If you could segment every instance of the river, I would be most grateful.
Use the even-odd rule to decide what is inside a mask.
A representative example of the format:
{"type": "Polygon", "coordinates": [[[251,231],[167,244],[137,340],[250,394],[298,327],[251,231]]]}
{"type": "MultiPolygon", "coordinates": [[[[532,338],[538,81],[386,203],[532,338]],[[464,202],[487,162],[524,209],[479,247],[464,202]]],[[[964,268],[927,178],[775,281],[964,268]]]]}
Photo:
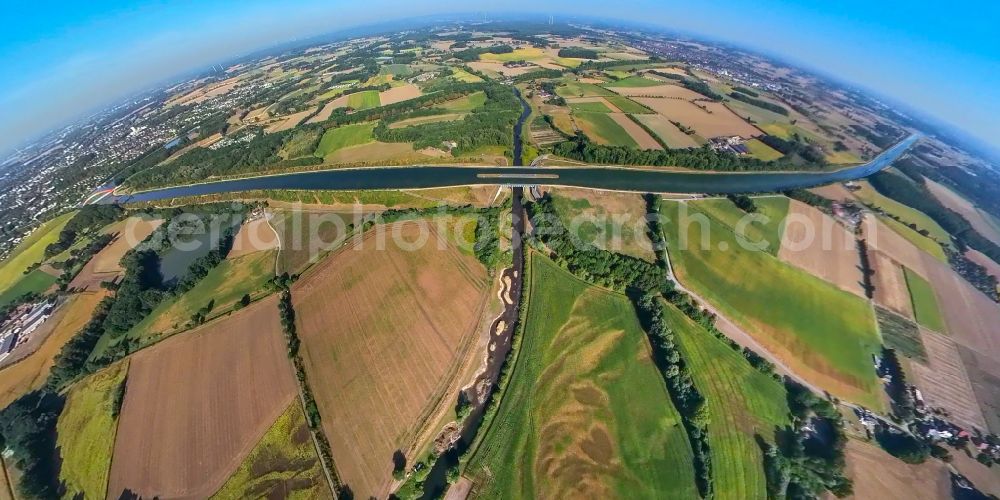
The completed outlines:
{"type": "MultiPolygon", "coordinates": [[[[202,183],[139,192],[131,195],[111,196],[100,199],[100,203],[151,201],[181,197],[270,189],[323,190],[410,189],[489,184],[525,185],[542,184],[641,192],[728,194],[783,191],[863,178],[888,167],[920,138],[919,133],[909,136],[870,161],[861,165],[831,171],[801,172],[703,172],[649,168],[600,166],[572,167],[524,167],[521,163],[520,125],[516,125],[514,146],[515,167],[478,166],[423,166],[348,168],[261,176],[202,183]]],[[[527,117],[522,114],[519,124],[527,117]]]]}

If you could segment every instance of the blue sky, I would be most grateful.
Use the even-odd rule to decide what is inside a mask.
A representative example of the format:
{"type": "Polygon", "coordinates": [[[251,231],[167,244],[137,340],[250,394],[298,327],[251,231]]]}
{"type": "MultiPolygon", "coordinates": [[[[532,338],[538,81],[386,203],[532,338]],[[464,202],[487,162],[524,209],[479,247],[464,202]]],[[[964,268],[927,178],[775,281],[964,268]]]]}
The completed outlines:
{"type": "Polygon", "coordinates": [[[959,0],[949,2],[848,0],[828,1],[761,0],[752,3],[730,0],[675,1],[623,0],[612,2],[589,0],[512,0],[501,3],[472,0],[405,1],[399,0],[334,1],[188,0],[134,2],[93,0],[88,2],[40,0],[3,6],[4,15],[0,23],[0,118],[0,150],[131,92],[176,74],[283,41],[382,20],[427,14],[476,11],[505,12],[573,13],[647,22],[733,42],[780,56],[874,90],[955,125],[996,147],[1000,147],[1000,27],[1000,2],[959,0]]]}

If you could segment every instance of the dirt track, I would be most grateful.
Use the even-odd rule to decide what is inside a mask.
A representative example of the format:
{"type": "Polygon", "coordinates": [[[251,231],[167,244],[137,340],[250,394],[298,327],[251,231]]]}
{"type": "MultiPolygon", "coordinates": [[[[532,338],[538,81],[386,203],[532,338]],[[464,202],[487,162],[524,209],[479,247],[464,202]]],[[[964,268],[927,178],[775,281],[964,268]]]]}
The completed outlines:
{"type": "Polygon", "coordinates": [[[286,354],[286,347],[278,319],[277,296],[272,296],[222,320],[172,338],[133,356],[116,440],[109,484],[109,498],[118,498],[126,489],[147,498],[206,498],[217,491],[297,394],[297,385],[286,354]]]}

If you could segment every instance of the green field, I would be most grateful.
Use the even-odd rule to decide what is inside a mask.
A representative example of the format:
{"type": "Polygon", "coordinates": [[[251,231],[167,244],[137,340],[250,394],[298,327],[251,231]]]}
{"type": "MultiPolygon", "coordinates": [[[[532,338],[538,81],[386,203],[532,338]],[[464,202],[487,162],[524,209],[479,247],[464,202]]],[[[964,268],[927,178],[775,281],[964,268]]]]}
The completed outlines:
{"type": "Polygon", "coordinates": [[[918,326],[910,320],[876,305],[876,316],[880,332],[885,346],[895,350],[907,357],[927,363],[927,355],[918,326]]]}
{"type": "Polygon", "coordinates": [[[880,208],[886,212],[897,217],[907,224],[915,224],[917,228],[926,230],[930,236],[944,243],[950,242],[950,235],[932,219],[922,212],[880,194],[869,183],[862,181],[858,183],[862,188],[854,192],[855,196],[864,202],[880,208]]]}
{"type": "Polygon", "coordinates": [[[460,98],[446,102],[436,107],[438,109],[457,112],[468,112],[483,106],[486,102],[487,98],[486,93],[479,91],[460,98]]]}
{"type": "Polygon", "coordinates": [[[522,342],[512,376],[496,415],[468,463],[464,473],[474,481],[474,498],[551,498],[555,497],[628,498],[692,498],[697,495],[689,441],[659,373],[650,356],[648,342],[627,297],[585,284],[537,253],[530,254],[529,293],[522,342]]]}
{"type": "Polygon", "coordinates": [[[790,425],[785,389],[782,383],[752,367],[741,354],[724,343],[672,306],[666,304],[667,322],[673,331],[683,359],[690,370],[695,385],[707,400],[709,416],[708,433],[714,485],[714,499],[732,499],[765,498],[766,494],[762,452],[754,437],[756,433],[773,444],[775,429],[790,425]]]}
{"type": "Polygon", "coordinates": [[[745,143],[746,147],[750,150],[750,155],[758,159],[765,161],[772,161],[783,157],[783,154],[762,142],[758,139],[751,139],[745,143]]]}
{"type": "Polygon", "coordinates": [[[561,195],[557,192],[552,195],[552,202],[565,227],[574,229],[577,236],[584,241],[606,249],[640,258],[652,262],[656,260],[652,245],[647,235],[642,217],[645,215],[645,202],[638,193],[619,193],[607,195],[610,199],[607,206],[600,199],[592,202],[585,197],[573,197],[561,195]],[[629,215],[632,219],[620,219],[629,215]]]}
{"type": "Polygon", "coordinates": [[[452,68],[453,73],[452,77],[461,82],[466,83],[477,83],[482,81],[482,78],[460,68],[452,68]]]}
{"type": "Polygon", "coordinates": [[[617,95],[612,92],[595,84],[585,83],[570,79],[565,79],[562,85],[556,86],[556,93],[561,97],[567,98],[576,97],[581,97],[612,96],[617,95]]]}
{"type": "Polygon", "coordinates": [[[602,102],[572,102],[568,104],[572,110],[580,112],[586,112],[609,113],[612,111],[609,107],[602,102]]]}
{"type": "MultiPolygon", "coordinates": [[[[721,313],[748,331],[760,342],[808,380],[841,397],[875,408],[881,408],[880,387],[871,364],[871,355],[881,350],[873,313],[866,301],[806,272],[782,262],[769,252],[742,249],[733,230],[724,221],[728,216],[718,216],[738,209],[722,209],[720,204],[708,210],[701,209],[705,202],[692,203],[664,202],[662,214],[668,221],[664,226],[672,263],[681,282],[718,308],[721,313]],[[681,205],[688,206],[687,214],[682,216],[681,205]],[[686,228],[682,236],[679,228],[686,228]]],[[[779,238],[780,220],[773,220],[759,230],[759,237],[767,241],[779,238]]],[[[771,203],[758,198],[757,203],[762,211],[771,203]]]]}
{"type": "Polygon", "coordinates": [[[633,114],[651,114],[653,111],[638,103],[622,96],[608,96],[606,99],[624,113],[633,114]]]}
{"type": "Polygon", "coordinates": [[[61,466],[58,477],[66,486],[65,498],[105,498],[118,420],[113,414],[116,395],[127,374],[127,362],[121,362],[86,378],[74,385],[67,395],[65,406],[56,425],[57,445],[60,449],[61,466]]]}
{"type": "MultiPolygon", "coordinates": [[[[745,225],[742,235],[745,244],[760,248],[766,243],[765,251],[772,255],[777,255],[780,249],[782,234],[782,222],[787,216],[789,208],[789,199],[781,196],[754,198],[754,202],[757,207],[757,214],[766,217],[770,223],[762,224],[754,223],[745,225]]],[[[738,208],[729,199],[710,199],[697,202],[696,206],[698,211],[707,215],[720,222],[728,228],[735,228],[747,214],[738,208]]]]}
{"type": "Polygon", "coordinates": [[[57,217],[44,223],[19,243],[7,259],[0,263],[0,292],[5,291],[23,278],[25,270],[32,265],[43,261],[45,248],[50,244],[56,242],[62,229],[77,212],[73,211],[57,217]]]}
{"type": "Polygon", "coordinates": [[[629,88],[640,87],[647,87],[664,85],[664,82],[659,81],[637,76],[631,76],[626,78],[610,82],[606,85],[609,87],[625,87],[629,88]]]}
{"type": "Polygon", "coordinates": [[[367,91],[357,92],[349,95],[347,99],[349,107],[355,110],[363,110],[380,106],[381,104],[378,91],[374,90],[365,90],[367,91]]]}
{"type": "Polygon", "coordinates": [[[330,493],[322,467],[314,447],[301,405],[297,397],[261,439],[236,471],[211,499],[275,498],[316,499],[329,497],[330,493]]]}
{"type": "Polygon", "coordinates": [[[322,158],[342,148],[363,144],[373,141],[373,132],[376,122],[363,122],[365,123],[351,124],[329,129],[325,132],[316,149],[314,156],[322,158]]]}
{"type": "Polygon", "coordinates": [[[56,283],[57,277],[38,269],[36,269],[24,276],[13,285],[0,294],[0,306],[10,303],[27,293],[41,293],[56,283]]]}
{"type": "Polygon", "coordinates": [[[413,74],[413,70],[406,64],[386,64],[379,69],[379,73],[382,75],[389,75],[400,76],[404,77],[409,76],[413,74]]]}
{"type": "Polygon", "coordinates": [[[921,250],[929,254],[938,260],[944,263],[948,262],[945,252],[941,245],[936,241],[919,233],[907,225],[889,217],[881,215],[877,217],[892,230],[921,250]]]}
{"type": "Polygon", "coordinates": [[[625,129],[623,128],[606,113],[582,112],[574,112],[574,116],[578,125],[588,137],[599,144],[618,145],[638,148],[638,145],[625,129]]]}
{"type": "Polygon", "coordinates": [[[910,294],[912,306],[917,323],[931,330],[942,333],[947,333],[941,313],[932,287],[925,279],[911,270],[904,267],[905,280],[910,294]]]}
{"type": "Polygon", "coordinates": [[[214,268],[190,290],[176,298],[163,301],[128,333],[129,337],[138,339],[145,343],[186,328],[192,317],[197,311],[212,302],[213,306],[208,317],[212,317],[229,309],[246,294],[254,295],[264,291],[267,283],[274,275],[276,251],[260,251],[231,259],[224,260],[214,268]]]}
{"type": "Polygon", "coordinates": [[[511,52],[498,54],[492,53],[485,53],[480,55],[481,60],[505,62],[524,60],[532,60],[542,58],[546,56],[543,50],[539,48],[532,47],[530,48],[518,48],[511,52]]]}

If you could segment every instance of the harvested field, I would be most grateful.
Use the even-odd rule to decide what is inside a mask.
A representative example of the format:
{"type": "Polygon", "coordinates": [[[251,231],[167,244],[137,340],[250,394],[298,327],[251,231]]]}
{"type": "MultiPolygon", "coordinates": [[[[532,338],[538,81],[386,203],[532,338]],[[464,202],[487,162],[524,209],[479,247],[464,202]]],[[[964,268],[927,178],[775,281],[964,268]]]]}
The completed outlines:
{"type": "Polygon", "coordinates": [[[619,145],[633,147],[638,147],[638,145],[631,135],[612,118],[609,113],[581,112],[574,111],[573,116],[576,123],[580,128],[590,139],[599,144],[608,145],[619,145]]]}
{"type": "Polygon", "coordinates": [[[987,429],[992,433],[1000,432],[1000,361],[988,354],[964,346],[958,345],[958,353],[964,366],[980,409],[985,420],[987,429]]]}
{"type": "Polygon", "coordinates": [[[139,352],[131,358],[126,395],[120,418],[108,491],[112,499],[127,490],[147,498],[205,498],[218,490],[245,459],[271,425],[296,397],[298,390],[286,353],[286,347],[278,317],[277,296],[273,296],[220,321],[212,323],[139,352]]]}
{"type": "Polygon", "coordinates": [[[659,138],[665,142],[672,148],[695,148],[699,147],[699,143],[690,135],[686,134],[676,127],[667,117],[657,114],[643,114],[635,117],[652,130],[659,138]]]}
{"type": "Polygon", "coordinates": [[[700,102],[696,104],[678,99],[673,99],[638,97],[636,101],[672,120],[691,128],[702,137],[711,138],[722,136],[732,136],[751,137],[761,135],[761,131],[748,123],[728,109],[724,104],[715,102],[700,102]]]}
{"type": "Polygon", "coordinates": [[[951,498],[951,487],[950,476],[946,465],[937,460],[929,460],[919,465],[911,465],[893,457],[876,446],[853,439],[849,439],[846,448],[847,475],[854,481],[854,493],[852,497],[860,500],[869,499],[922,499],[935,500],[951,498]]]}
{"type": "Polygon", "coordinates": [[[706,97],[698,93],[677,85],[656,85],[658,86],[635,87],[623,87],[607,86],[608,89],[622,96],[631,97],[660,98],[687,101],[699,99],[706,99],[706,97]]]}
{"type": "Polygon", "coordinates": [[[625,130],[638,145],[639,149],[648,150],[662,150],[663,148],[653,137],[627,115],[623,113],[611,113],[609,116],[625,130]]]}
{"type": "Polygon", "coordinates": [[[920,389],[926,405],[930,407],[944,409],[955,423],[966,428],[986,429],[986,422],[977,400],[970,378],[959,352],[959,348],[949,337],[921,328],[921,337],[927,353],[927,363],[914,362],[910,363],[910,381],[920,389]]]}
{"type": "Polygon", "coordinates": [[[242,225],[234,240],[232,247],[226,259],[230,259],[256,252],[277,249],[280,243],[276,234],[265,217],[253,220],[242,225]]]}
{"type": "MultiPolygon", "coordinates": [[[[498,62],[484,61],[474,61],[467,64],[475,70],[490,72],[512,77],[539,70],[538,66],[532,65],[520,67],[507,67],[498,62]]],[[[482,80],[470,74],[470,75],[477,79],[471,81],[476,82],[482,80]]]]}
{"type": "Polygon", "coordinates": [[[876,305],[875,310],[880,333],[885,346],[896,350],[901,354],[909,358],[925,363],[927,362],[927,355],[918,326],[911,320],[876,305]]]}
{"type": "MultiPolygon", "coordinates": [[[[377,227],[360,240],[324,260],[320,266],[305,274],[293,287],[292,294],[305,369],[311,381],[323,381],[312,386],[340,476],[358,498],[384,497],[389,493],[395,452],[400,449],[412,462],[417,445],[413,442],[428,417],[440,404],[453,405],[454,401],[442,392],[461,361],[462,347],[474,339],[481,308],[485,305],[488,282],[484,267],[473,257],[449,243],[441,248],[433,239],[411,251],[409,242],[419,241],[422,220],[377,227]],[[374,250],[381,234],[385,237],[384,250],[374,250]],[[399,234],[400,244],[390,235],[399,234]]],[[[436,220],[430,220],[431,233],[438,234],[436,220]]]]}
{"type": "Polygon", "coordinates": [[[278,272],[294,274],[301,272],[310,264],[316,262],[323,253],[338,248],[346,233],[347,225],[355,222],[353,215],[345,213],[297,211],[281,211],[275,215],[273,222],[275,228],[280,236],[280,244],[278,272]]]}
{"type": "Polygon", "coordinates": [[[897,263],[922,275],[926,275],[925,264],[930,256],[920,250],[909,241],[888,227],[881,219],[869,215],[865,217],[864,221],[861,225],[862,235],[871,250],[877,250],[897,263]]]}
{"type": "Polygon", "coordinates": [[[977,232],[995,243],[1000,244],[1000,230],[987,214],[978,208],[970,201],[958,193],[943,185],[929,179],[925,179],[926,187],[940,203],[963,216],[977,232]]]}
{"type": "Polygon", "coordinates": [[[462,113],[448,113],[444,114],[410,118],[391,123],[388,128],[393,129],[403,128],[409,126],[450,121],[455,121],[463,119],[467,114],[462,113]]]}
{"type": "Polygon", "coordinates": [[[842,289],[861,297],[865,296],[859,255],[854,235],[833,219],[817,209],[799,201],[791,200],[778,256],[782,260],[825,280],[842,289]]]}
{"type": "Polygon", "coordinates": [[[952,464],[957,470],[962,475],[972,482],[975,487],[982,492],[995,497],[1000,497],[1000,471],[995,468],[986,466],[979,462],[974,458],[969,456],[964,452],[952,452],[953,459],[952,464]]]}
{"type": "Polygon", "coordinates": [[[974,249],[966,249],[965,257],[974,262],[984,267],[987,273],[1000,279],[1000,265],[984,254],[974,249]]]}
{"type": "Polygon", "coordinates": [[[416,151],[411,143],[387,143],[375,141],[363,144],[341,148],[328,155],[324,159],[326,163],[345,165],[374,165],[397,164],[416,163],[427,160],[428,156],[416,151]]]}
{"type": "Polygon", "coordinates": [[[836,201],[851,201],[855,199],[851,191],[846,188],[841,182],[810,189],[814,193],[829,199],[836,201]]]}
{"type": "Polygon", "coordinates": [[[146,219],[138,217],[130,217],[123,222],[119,228],[117,224],[114,229],[118,232],[116,239],[93,257],[93,273],[117,273],[125,270],[120,266],[120,261],[124,254],[139,244],[164,222],[162,219],[146,219]]]}
{"type": "Polygon", "coordinates": [[[905,224],[914,224],[917,228],[926,230],[933,239],[942,242],[950,242],[950,236],[941,226],[927,215],[920,211],[896,201],[883,195],[876,190],[866,181],[858,181],[859,189],[853,192],[855,197],[863,202],[879,208],[897,217],[905,224]]]}
{"type": "Polygon", "coordinates": [[[404,101],[418,97],[422,94],[420,88],[415,85],[407,83],[407,84],[392,88],[386,91],[379,92],[379,101],[382,106],[404,101]]]}
{"type": "MultiPolygon", "coordinates": [[[[35,352],[0,371],[0,407],[5,407],[16,398],[31,390],[41,387],[44,383],[54,362],[55,357],[66,343],[89,322],[99,302],[108,294],[106,290],[91,292],[84,292],[76,294],[47,321],[54,324],[51,331],[35,352]]],[[[41,329],[33,334],[41,336],[44,332],[41,329]]],[[[40,328],[48,328],[45,324],[40,328]]]]}
{"type": "Polygon", "coordinates": [[[274,133],[288,130],[296,126],[315,111],[315,109],[311,108],[306,110],[289,115],[278,120],[268,125],[265,130],[268,133],[274,133]]]}
{"type": "Polygon", "coordinates": [[[344,95],[336,98],[333,100],[325,104],[318,114],[307,121],[307,123],[317,123],[325,121],[329,119],[335,109],[340,108],[348,107],[348,96],[344,95]]]}
{"type": "Polygon", "coordinates": [[[577,98],[572,98],[565,100],[571,109],[579,111],[608,112],[614,112],[619,113],[622,111],[604,97],[581,97],[577,98]]]}

